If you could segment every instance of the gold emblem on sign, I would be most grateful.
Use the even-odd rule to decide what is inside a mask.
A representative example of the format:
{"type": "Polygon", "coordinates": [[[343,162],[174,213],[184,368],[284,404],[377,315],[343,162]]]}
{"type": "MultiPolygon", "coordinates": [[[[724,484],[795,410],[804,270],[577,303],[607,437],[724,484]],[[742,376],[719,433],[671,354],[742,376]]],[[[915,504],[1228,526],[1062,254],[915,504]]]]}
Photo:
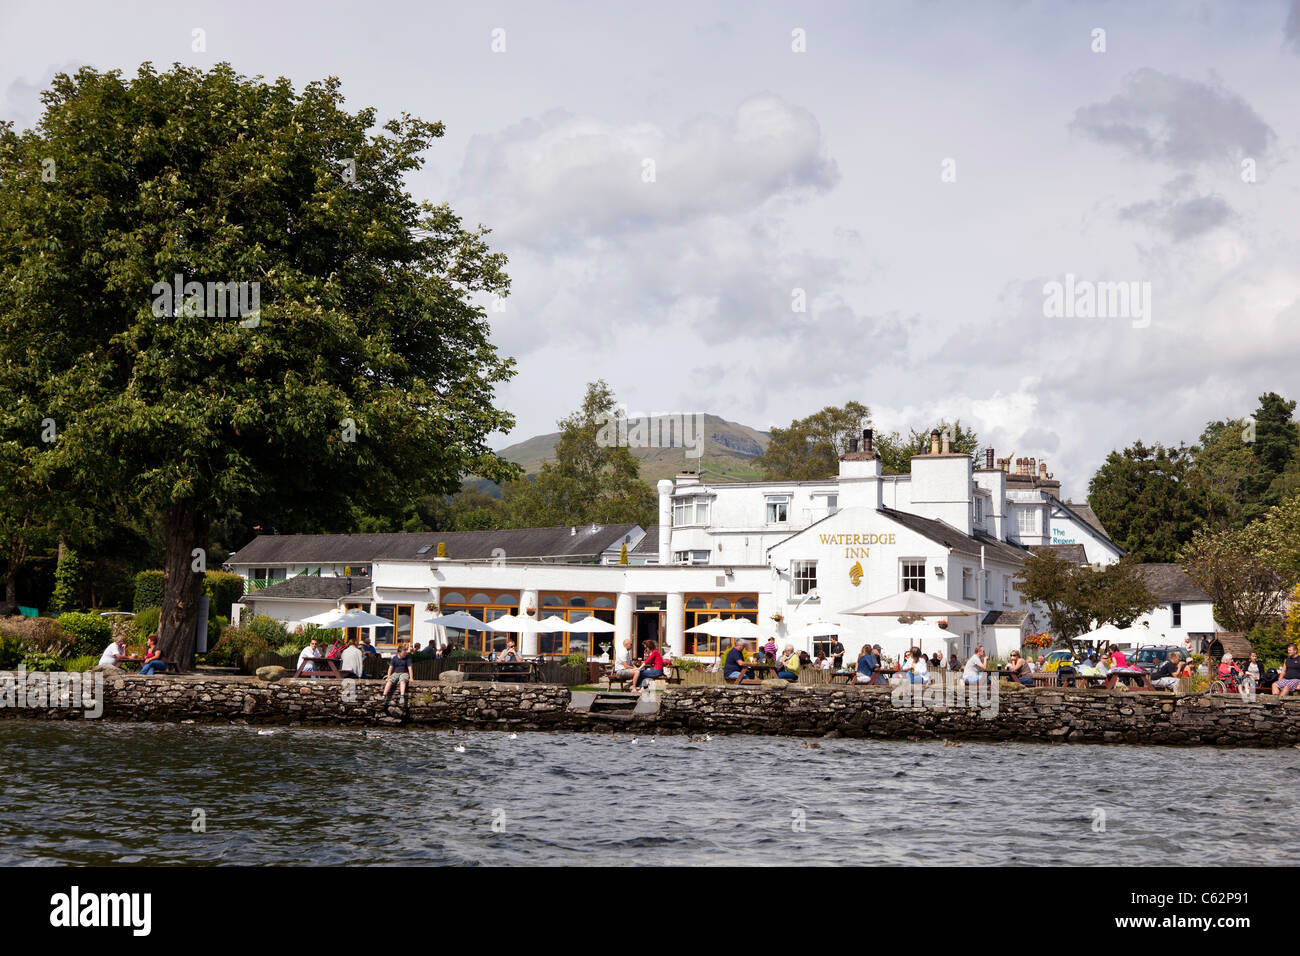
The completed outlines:
{"type": "Polygon", "coordinates": [[[855,587],[859,586],[864,574],[863,569],[860,562],[855,562],[849,571],[849,575],[851,582],[855,587]]]}

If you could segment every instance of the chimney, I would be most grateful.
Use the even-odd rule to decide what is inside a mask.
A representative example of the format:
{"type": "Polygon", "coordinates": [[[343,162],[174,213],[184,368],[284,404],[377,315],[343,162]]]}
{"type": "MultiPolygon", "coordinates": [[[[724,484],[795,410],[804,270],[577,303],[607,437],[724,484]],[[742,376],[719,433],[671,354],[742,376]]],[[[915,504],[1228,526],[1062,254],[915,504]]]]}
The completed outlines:
{"type": "Polygon", "coordinates": [[[1049,477],[1047,472],[1047,468],[1045,463],[1039,463],[1039,478],[1045,480],[1049,477]]]}
{"type": "Polygon", "coordinates": [[[986,470],[993,470],[994,468],[995,453],[993,448],[990,447],[985,449],[985,466],[986,470]]]}
{"type": "Polygon", "coordinates": [[[942,434],[942,453],[946,455],[951,452],[950,443],[950,433],[946,428],[942,434]]]}
{"type": "Polygon", "coordinates": [[[862,430],[862,450],[869,454],[874,454],[873,443],[873,429],[867,428],[862,430]]]}
{"type": "Polygon", "coordinates": [[[858,448],[858,440],[855,438],[851,438],[849,441],[849,453],[857,452],[858,448]]]}
{"type": "Polygon", "coordinates": [[[933,429],[930,435],[930,454],[935,455],[940,454],[940,438],[938,429],[933,429]]]}
{"type": "Polygon", "coordinates": [[[1037,470],[1037,462],[1036,458],[1032,457],[1028,459],[1027,474],[1032,477],[1037,470]]]}

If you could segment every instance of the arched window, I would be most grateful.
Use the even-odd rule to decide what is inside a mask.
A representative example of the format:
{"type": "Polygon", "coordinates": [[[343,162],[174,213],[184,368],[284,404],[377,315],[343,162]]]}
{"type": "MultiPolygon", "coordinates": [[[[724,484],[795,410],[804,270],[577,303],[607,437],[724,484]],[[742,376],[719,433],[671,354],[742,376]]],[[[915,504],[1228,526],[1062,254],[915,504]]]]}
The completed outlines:
{"type": "Polygon", "coordinates": [[[584,598],[575,596],[570,598],[568,603],[570,607],[587,607],[589,602],[584,598]]]}
{"type": "Polygon", "coordinates": [[[607,597],[597,597],[593,602],[593,606],[597,608],[613,608],[614,604],[613,600],[607,597]]]}
{"type": "Polygon", "coordinates": [[[441,595],[440,604],[462,604],[466,603],[463,594],[456,592],[446,592],[441,595]]]}
{"type": "Polygon", "coordinates": [[[757,601],[752,598],[741,598],[737,600],[735,605],[737,609],[757,610],[757,601]]]}
{"type": "Polygon", "coordinates": [[[692,598],[686,602],[685,607],[688,609],[702,609],[707,607],[707,604],[703,598],[692,598]]]}
{"type": "Polygon", "coordinates": [[[518,605],[518,599],[510,595],[503,594],[497,596],[495,603],[499,605],[514,606],[518,605]]]}
{"type": "Polygon", "coordinates": [[[725,597],[720,597],[714,599],[711,605],[712,609],[723,609],[730,610],[732,607],[732,603],[730,599],[725,597]]]}
{"type": "Polygon", "coordinates": [[[472,604],[490,605],[493,603],[489,595],[485,593],[477,593],[472,598],[470,602],[472,604]]]}

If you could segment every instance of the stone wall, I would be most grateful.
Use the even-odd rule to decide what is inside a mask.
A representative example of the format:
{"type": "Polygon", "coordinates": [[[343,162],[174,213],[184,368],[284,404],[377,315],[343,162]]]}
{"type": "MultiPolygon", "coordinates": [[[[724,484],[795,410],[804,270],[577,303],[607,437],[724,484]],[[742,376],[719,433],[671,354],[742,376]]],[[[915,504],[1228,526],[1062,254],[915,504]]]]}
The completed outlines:
{"type": "MultiPolygon", "coordinates": [[[[421,682],[413,685],[406,706],[381,701],[382,682],[287,679],[272,683],[244,677],[142,677],[109,670],[103,677],[103,720],[237,722],[254,724],[399,725],[434,727],[599,730],[669,733],[733,733],[904,739],[1003,740],[1203,744],[1273,747],[1300,744],[1300,700],[1260,697],[1251,703],[1236,697],[1181,696],[1127,691],[1039,689],[1002,691],[991,708],[944,706],[940,697],[909,701],[883,687],[744,687],[709,685],[677,688],[658,694],[659,710],[652,716],[592,713],[571,708],[570,690],[558,685],[421,682]]],[[[0,716],[79,720],[87,715],[81,706],[19,705],[12,692],[0,695],[0,716]]],[[[49,676],[27,675],[32,682],[49,676]]]]}

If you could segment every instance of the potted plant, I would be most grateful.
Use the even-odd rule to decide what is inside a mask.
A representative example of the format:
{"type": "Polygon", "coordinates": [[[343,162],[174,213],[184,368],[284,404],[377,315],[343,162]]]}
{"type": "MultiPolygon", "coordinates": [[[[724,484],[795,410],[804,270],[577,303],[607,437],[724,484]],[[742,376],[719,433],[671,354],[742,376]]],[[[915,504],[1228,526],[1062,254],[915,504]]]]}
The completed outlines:
{"type": "Polygon", "coordinates": [[[942,619],[936,622],[938,627],[942,629],[949,629],[949,621],[945,619],[942,619]]]}
{"type": "Polygon", "coordinates": [[[780,623],[784,621],[784,615],[778,612],[771,615],[771,620],[777,623],[780,623]]]}
{"type": "Polygon", "coordinates": [[[426,611],[436,613],[439,609],[439,605],[435,602],[430,602],[426,604],[426,611]]]}

